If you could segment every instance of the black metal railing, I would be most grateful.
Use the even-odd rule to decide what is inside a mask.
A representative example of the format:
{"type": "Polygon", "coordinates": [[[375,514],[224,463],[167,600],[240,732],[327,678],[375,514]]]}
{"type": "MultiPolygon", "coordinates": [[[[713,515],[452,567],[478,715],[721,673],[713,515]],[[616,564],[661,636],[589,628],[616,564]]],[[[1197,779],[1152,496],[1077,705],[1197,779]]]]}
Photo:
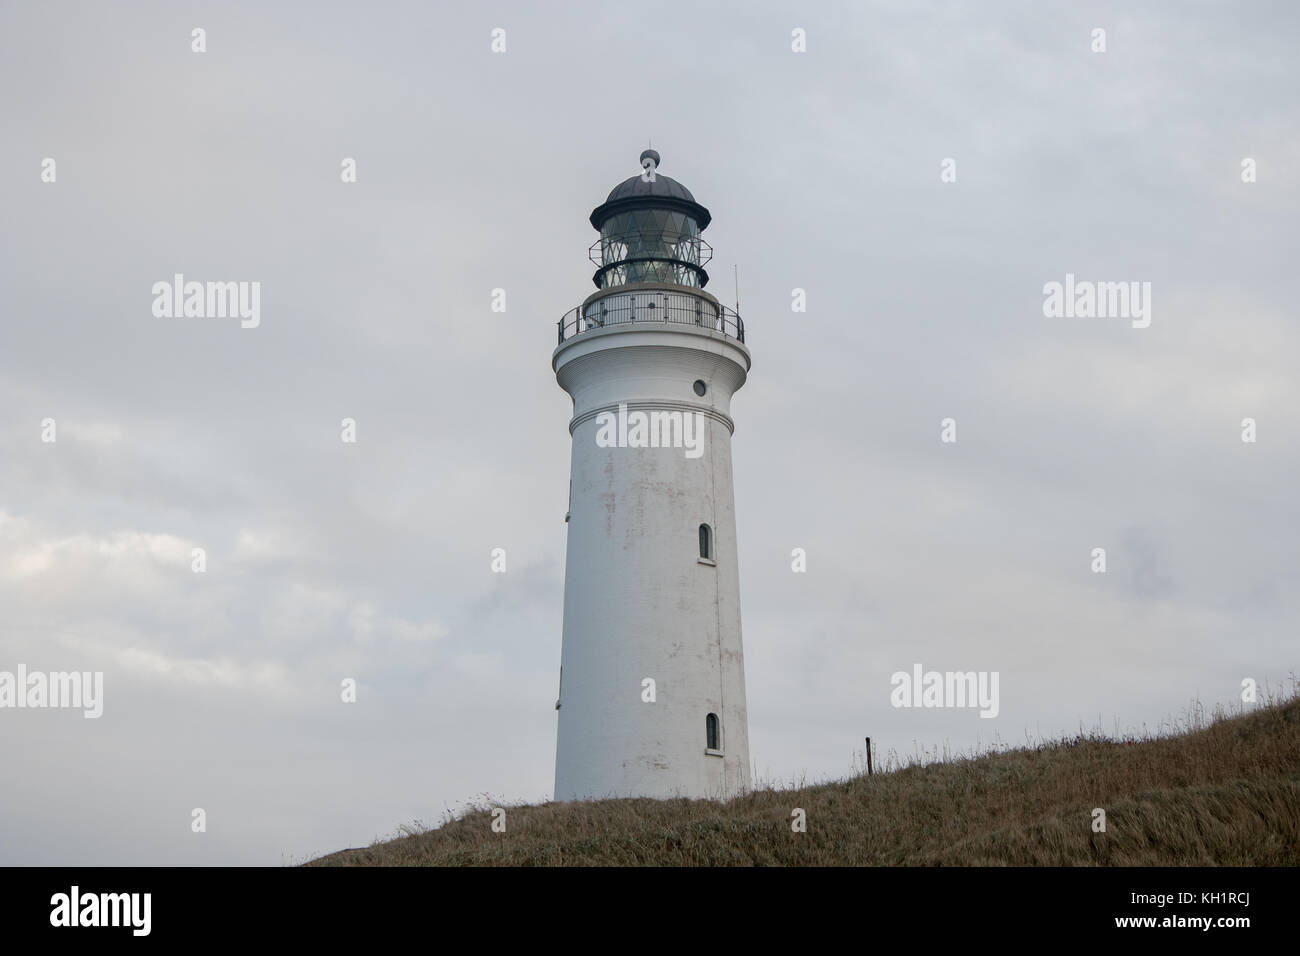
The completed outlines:
{"type": "Polygon", "coordinates": [[[743,343],[745,338],[743,321],[736,311],[699,297],[687,294],[653,290],[649,291],[619,291],[570,310],[557,322],[559,343],[590,330],[623,324],[640,323],[668,323],[690,325],[720,332],[743,343]]]}
{"type": "Polygon", "coordinates": [[[709,243],[697,235],[681,234],[626,233],[607,236],[603,235],[589,247],[589,258],[596,266],[608,266],[631,259],[658,258],[698,266],[706,265],[712,259],[713,251],[709,243]]]}
{"type": "Polygon", "coordinates": [[[708,274],[704,267],[712,258],[713,250],[698,234],[658,232],[631,232],[603,236],[589,247],[589,259],[599,267],[592,278],[598,288],[609,288],[634,282],[660,281],[702,288],[708,281],[708,274]]]}

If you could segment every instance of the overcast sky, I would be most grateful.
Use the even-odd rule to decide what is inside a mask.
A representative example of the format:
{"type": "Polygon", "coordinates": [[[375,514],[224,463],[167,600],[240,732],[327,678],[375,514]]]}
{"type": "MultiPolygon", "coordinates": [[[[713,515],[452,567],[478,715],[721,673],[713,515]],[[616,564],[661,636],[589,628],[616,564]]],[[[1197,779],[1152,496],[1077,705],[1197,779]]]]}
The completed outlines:
{"type": "Polygon", "coordinates": [[[1244,677],[1281,687],[1298,670],[1300,389],[1297,9],[1294,4],[788,3],[524,4],[50,3],[0,5],[0,669],[104,671],[104,713],[0,709],[0,864],[279,864],[358,844],[473,801],[545,801],[553,788],[571,404],[550,370],[558,317],[592,291],[588,216],[653,138],[662,166],[713,212],[710,290],[732,305],[734,263],[754,369],[735,402],[734,460],[751,758],[760,780],[845,776],[867,735],[901,755],[1078,732],[1155,729],[1191,704],[1236,703],[1244,677]],[[1000,714],[892,708],[890,674],[924,668],[999,672],[1000,714]],[[154,317],[151,287],[173,277],[261,282],[261,321],[154,317]],[[1043,316],[1043,285],[1079,280],[1151,282],[1151,322],[1043,316]],[[490,573],[495,547],[507,549],[507,574],[490,573]],[[794,547],[807,549],[807,574],[791,573],[794,547]],[[357,420],[356,444],[340,441],[342,418],[357,420]],[[1107,574],[1090,570],[1095,547],[1107,548],[1107,574]],[[343,158],[356,159],[357,183],[340,182],[343,158]],[[360,685],[355,705],[339,700],[347,677],[360,685]],[[492,289],[506,289],[507,312],[490,311],[492,289]],[[806,289],[807,313],[791,311],[792,289],[806,289]],[[207,833],[191,832],[192,809],[206,810],[207,833]],[[946,417],[957,421],[957,443],[939,441],[946,417]],[[206,53],[192,53],[192,28],[206,29],[206,53]],[[1257,442],[1242,442],[1242,418],[1257,421],[1257,442]],[[191,572],[194,547],[206,549],[207,572],[191,572]]]}

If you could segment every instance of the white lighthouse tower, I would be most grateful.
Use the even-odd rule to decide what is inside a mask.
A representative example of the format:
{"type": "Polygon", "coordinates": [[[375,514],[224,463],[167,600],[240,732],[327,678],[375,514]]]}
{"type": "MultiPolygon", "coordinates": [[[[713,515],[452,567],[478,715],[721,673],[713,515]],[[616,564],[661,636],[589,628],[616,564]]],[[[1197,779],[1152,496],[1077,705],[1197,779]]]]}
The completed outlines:
{"type": "Polygon", "coordinates": [[[651,148],[641,153],[642,173],[619,184],[589,218],[601,235],[590,251],[597,290],[561,320],[553,364],[558,382],[573,399],[571,477],[554,799],[648,796],[728,797],[748,788],[750,779],[731,451],[731,397],[744,384],[751,362],[740,317],[704,290],[711,249],[699,236],[712,217],[683,185],[657,172],[661,156],[651,148]]]}

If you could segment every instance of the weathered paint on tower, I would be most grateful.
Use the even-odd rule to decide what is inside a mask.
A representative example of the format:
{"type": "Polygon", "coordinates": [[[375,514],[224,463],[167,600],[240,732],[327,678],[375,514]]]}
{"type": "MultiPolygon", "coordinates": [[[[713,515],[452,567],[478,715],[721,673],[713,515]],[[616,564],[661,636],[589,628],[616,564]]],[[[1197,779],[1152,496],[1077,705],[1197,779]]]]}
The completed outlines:
{"type": "Polygon", "coordinates": [[[590,219],[602,236],[592,248],[597,292],[561,320],[553,364],[559,383],[573,398],[571,476],[555,788],[557,801],[610,796],[724,797],[746,790],[750,782],[731,452],[731,396],[744,384],[751,362],[739,316],[704,290],[710,248],[699,236],[711,217],[684,186],[657,172],[660,155],[649,149],[642,156],[643,173],[617,186],[590,219]]]}

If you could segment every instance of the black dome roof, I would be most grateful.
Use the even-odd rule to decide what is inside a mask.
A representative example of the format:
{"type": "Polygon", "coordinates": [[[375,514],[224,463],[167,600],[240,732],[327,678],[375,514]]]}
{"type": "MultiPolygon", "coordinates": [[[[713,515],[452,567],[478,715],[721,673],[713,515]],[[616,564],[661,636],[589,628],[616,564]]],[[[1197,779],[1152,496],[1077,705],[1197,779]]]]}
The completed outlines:
{"type": "Polygon", "coordinates": [[[590,219],[592,226],[599,230],[604,222],[613,215],[634,209],[656,208],[669,209],[686,213],[694,219],[700,229],[704,229],[712,219],[708,210],[697,202],[690,190],[674,179],[658,172],[657,167],[660,161],[660,154],[651,148],[643,151],[640,157],[644,170],[647,158],[651,160],[655,169],[653,181],[649,180],[646,173],[633,176],[618,184],[608,195],[606,201],[592,212],[590,219]]]}
{"type": "Polygon", "coordinates": [[[644,196],[664,196],[694,202],[694,197],[688,189],[676,180],[656,172],[655,179],[647,182],[639,175],[631,177],[618,185],[609,193],[606,202],[612,202],[622,199],[644,196]]]}

